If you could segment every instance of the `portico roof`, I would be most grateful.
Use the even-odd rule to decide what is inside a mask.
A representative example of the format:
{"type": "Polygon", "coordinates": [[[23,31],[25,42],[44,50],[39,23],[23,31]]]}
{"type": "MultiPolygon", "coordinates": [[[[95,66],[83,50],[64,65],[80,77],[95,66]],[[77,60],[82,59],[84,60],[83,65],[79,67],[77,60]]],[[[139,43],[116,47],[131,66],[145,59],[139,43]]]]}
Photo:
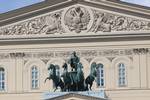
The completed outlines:
{"type": "Polygon", "coordinates": [[[150,7],[143,6],[120,1],[121,0],[46,0],[42,2],[41,2],[31,5],[14,10],[4,13],[0,14],[0,26],[2,26],[8,24],[28,18],[51,11],[63,8],[64,7],[70,6],[74,4],[83,4],[96,7],[105,8],[109,10],[111,10],[124,13],[131,14],[141,17],[148,18],[149,20],[150,16],[150,7]]]}
{"type": "Polygon", "coordinates": [[[150,8],[133,4],[123,2],[119,0],[45,0],[45,1],[35,4],[2,14],[0,14],[0,44],[4,45],[9,44],[28,44],[33,43],[31,44],[42,43],[68,43],[73,42],[71,43],[78,42],[97,42],[122,41],[145,40],[150,40],[150,8]]]}

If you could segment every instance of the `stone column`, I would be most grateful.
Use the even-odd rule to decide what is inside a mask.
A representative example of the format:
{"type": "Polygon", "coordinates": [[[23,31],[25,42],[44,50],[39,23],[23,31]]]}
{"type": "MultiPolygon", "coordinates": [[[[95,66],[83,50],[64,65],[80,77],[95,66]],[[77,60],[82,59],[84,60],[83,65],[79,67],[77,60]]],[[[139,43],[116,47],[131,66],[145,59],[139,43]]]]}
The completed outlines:
{"type": "Polygon", "coordinates": [[[141,48],[139,49],[140,59],[140,66],[141,80],[141,88],[147,88],[147,54],[148,50],[145,48],[141,48]]]}
{"type": "MultiPolygon", "coordinates": [[[[133,81],[137,82],[135,81],[140,80],[140,88],[147,88],[147,57],[148,49],[146,48],[140,48],[132,50],[137,54],[133,57],[136,58],[133,62],[135,64],[133,64],[135,68],[135,71],[133,72],[134,74],[133,73],[134,77],[136,77],[136,80],[133,81]],[[139,74],[139,75],[136,74],[140,73],[139,74]],[[137,77],[138,75],[139,77],[140,78],[137,77]]],[[[138,84],[136,83],[137,84],[132,84],[134,85],[138,84]]]]}
{"type": "Polygon", "coordinates": [[[147,76],[148,83],[147,81],[148,85],[148,88],[150,88],[150,52],[148,52],[147,57],[147,74],[148,78],[147,76]]]}
{"type": "Polygon", "coordinates": [[[128,83],[129,87],[134,88],[140,88],[140,59],[139,54],[137,50],[138,49],[133,49],[133,63],[131,71],[130,69],[127,71],[130,71],[130,76],[127,77],[130,77],[130,83],[128,80],[128,83]]]}
{"type": "Polygon", "coordinates": [[[10,53],[11,57],[15,59],[15,65],[16,73],[15,71],[16,83],[15,81],[16,85],[16,93],[22,93],[23,91],[23,61],[22,57],[24,56],[24,53],[10,53]]]}

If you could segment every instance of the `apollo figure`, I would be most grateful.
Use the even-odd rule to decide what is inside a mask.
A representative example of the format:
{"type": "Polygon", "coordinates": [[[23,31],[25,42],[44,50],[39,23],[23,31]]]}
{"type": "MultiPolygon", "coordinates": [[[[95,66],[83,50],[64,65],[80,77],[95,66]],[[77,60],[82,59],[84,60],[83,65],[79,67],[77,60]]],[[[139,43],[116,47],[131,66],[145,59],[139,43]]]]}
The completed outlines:
{"type": "Polygon", "coordinates": [[[80,60],[78,56],[77,57],[75,50],[71,55],[71,56],[68,63],[69,63],[72,69],[70,70],[74,71],[72,70],[77,71],[77,65],[79,64],[80,60]]]}

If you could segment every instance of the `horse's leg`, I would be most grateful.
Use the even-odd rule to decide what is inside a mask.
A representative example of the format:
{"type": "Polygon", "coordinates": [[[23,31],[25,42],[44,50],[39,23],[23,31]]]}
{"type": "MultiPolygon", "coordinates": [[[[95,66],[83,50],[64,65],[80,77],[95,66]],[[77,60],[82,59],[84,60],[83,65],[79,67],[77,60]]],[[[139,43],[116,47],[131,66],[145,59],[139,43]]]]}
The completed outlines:
{"type": "Polygon", "coordinates": [[[70,90],[70,87],[68,83],[66,89],[69,93],[70,90]]]}
{"type": "Polygon", "coordinates": [[[68,92],[71,91],[71,85],[69,83],[68,88],[68,92]]]}
{"type": "Polygon", "coordinates": [[[84,87],[86,92],[87,90],[88,92],[88,83],[85,83],[84,87]]]}
{"type": "Polygon", "coordinates": [[[90,92],[92,89],[91,90],[93,83],[93,82],[91,82],[90,87],[90,92]]]}
{"type": "Polygon", "coordinates": [[[63,90],[66,92],[68,88],[67,85],[66,83],[63,90]]]}
{"type": "Polygon", "coordinates": [[[68,93],[69,89],[69,84],[67,84],[66,86],[66,90],[68,93]]]}
{"type": "Polygon", "coordinates": [[[54,91],[54,93],[57,89],[57,86],[54,91]]]}
{"type": "Polygon", "coordinates": [[[78,84],[77,82],[76,85],[76,91],[79,91],[78,84]]]}

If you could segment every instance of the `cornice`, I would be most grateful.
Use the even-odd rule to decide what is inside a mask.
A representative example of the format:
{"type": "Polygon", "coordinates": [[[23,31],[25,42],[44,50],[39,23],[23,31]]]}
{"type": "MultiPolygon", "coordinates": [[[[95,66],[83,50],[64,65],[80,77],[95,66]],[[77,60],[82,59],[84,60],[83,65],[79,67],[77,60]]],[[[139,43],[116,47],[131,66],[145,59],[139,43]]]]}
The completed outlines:
{"type": "Polygon", "coordinates": [[[28,6],[22,8],[7,12],[7,13],[0,14],[0,26],[2,26],[6,25],[20,21],[25,20],[29,18],[34,17],[38,15],[45,14],[43,13],[51,12],[55,10],[61,9],[61,8],[69,6],[75,3],[76,2],[73,2],[69,0],[54,0],[51,2],[48,0],[38,3],[28,6]]]}
{"type": "Polygon", "coordinates": [[[149,7],[145,7],[133,4],[123,2],[119,1],[107,0],[106,1],[100,0],[52,0],[45,0],[45,1],[35,4],[25,7],[15,10],[7,12],[7,13],[0,14],[0,26],[1,26],[16,22],[17,21],[24,20],[28,18],[30,18],[36,16],[40,14],[43,14],[52,11],[64,8],[65,7],[70,6],[74,4],[82,4],[93,7],[101,8],[115,11],[137,16],[150,19],[150,9],[149,7]]]}
{"type": "Polygon", "coordinates": [[[96,42],[123,41],[144,40],[148,40],[150,37],[150,16],[144,13],[144,18],[140,16],[143,15],[136,12],[134,14],[133,11],[125,10],[121,4],[115,2],[105,1],[99,1],[91,0],[68,0],[60,1],[62,0],[57,0],[52,5],[49,0],[46,1],[46,3],[50,3],[44,6],[40,9],[34,9],[27,13],[23,13],[19,16],[12,17],[5,20],[1,20],[0,25],[5,24],[9,24],[0,27],[0,44],[4,45],[9,44],[19,44],[23,43],[23,44],[46,43],[65,43],[88,42],[96,42]],[[118,8],[117,5],[121,5],[118,8]]]}
{"type": "Polygon", "coordinates": [[[142,36],[140,33],[139,35],[133,34],[128,35],[126,34],[120,34],[122,35],[117,34],[112,36],[113,35],[97,35],[81,36],[74,36],[58,37],[41,37],[29,38],[31,37],[25,38],[14,38],[4,39],[0,39],[0,44],[1,46],[6,45],[18,45],[25,44],[23,45],[28,44],[50,44],[65,43],[65,44],[72,43],[81,43],[98,42],[111,42],[128,41],[143,41],[150,40],[150,35],[148,34],[143,33],[142,36]]]}

